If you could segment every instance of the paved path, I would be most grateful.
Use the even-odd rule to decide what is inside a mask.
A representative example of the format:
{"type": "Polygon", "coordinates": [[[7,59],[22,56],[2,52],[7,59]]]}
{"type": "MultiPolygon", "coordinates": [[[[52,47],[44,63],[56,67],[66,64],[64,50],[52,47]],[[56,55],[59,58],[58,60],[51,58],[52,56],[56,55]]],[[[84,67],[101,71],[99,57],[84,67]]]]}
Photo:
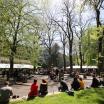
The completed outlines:
{"type": "MultiPolygon", "coordinates": [[[[19,95],[20,97],[27,96],[30,90],[30,87],[32,83],[34,78],[30,79],[32,80],[28,80],[28,83],[23,83],[19,85],[13,85],[12,88],[13,86],[13,91],[14,95],[19,95]]],[[[40,85],[41,81],[41,79],[47,79],[48,83],[48,91],[49,93],[53,93],[54,95],[54,93],[59,91],[58,90],[59,83],[57,82],[50,81],[48,78],[48,76],[39,75],[34,77],[37,77],[38,81],[38,85],[40,85]]],[[[91,84],[91,80],[89,79],[90,80],[85,80],[86,86],[87,87],[91,84]]],[[[71,80],[73,79],[69,79],[67,82],[69,89],[70,89],[71,80]]]]}
{"type": "MultiPolygon", "coordinates": [[[[19,95],[20,97],[28,95],[29,91],[30,91],[30,87],[33,81],[33,79],[29,80],[28,79],[28,83],[23,83],[16,85],[14,85],[12,86],[14,95],[19,95]]],[[[41,79],[44,79],[42,78],[47,79],[48,83],[48,92],[51,93],[58,92],[58,88],[59,84],[58,82],[49,81],[48,76],[36,76],[38,80],[38,85],[40,85],[41,81],[41,79]]]]}

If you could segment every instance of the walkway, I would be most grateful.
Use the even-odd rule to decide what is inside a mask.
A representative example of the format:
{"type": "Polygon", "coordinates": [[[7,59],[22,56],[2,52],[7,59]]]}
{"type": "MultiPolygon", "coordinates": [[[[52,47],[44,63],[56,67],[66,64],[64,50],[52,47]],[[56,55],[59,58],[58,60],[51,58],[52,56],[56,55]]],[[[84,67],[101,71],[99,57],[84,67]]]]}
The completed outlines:
{"type": "MultiPolygon", "coordinates": [[[[12,88],[13,86],[13,91],[14,95],[19,95],[20,97],[27,96],[30,90],[30,87],[32,83],[34,78],[32,78],[32,79],[27,82],[29,83],[21,83],[17,85],[13,85],[12,88]]],[[[59,82],[54,82],[49,80],[48,77],[49,76],[38,75],[34,76],[37,77],[38,81],[38,85],[40,85],[41,81],[41,79],[47,79],[48,83],[48,93],[53,93],[54,95],[55,92],[59,92],[58,91],[59,82]]],[[[91,79],[90,78],[86,80],[85,79],[86,87],[87,87],[91,85],[91,79]]],[[[71,80],[73,79],[69,79],[68,81],[67,79],[67,83],[70,90],[70,88],[71,80]]]]}

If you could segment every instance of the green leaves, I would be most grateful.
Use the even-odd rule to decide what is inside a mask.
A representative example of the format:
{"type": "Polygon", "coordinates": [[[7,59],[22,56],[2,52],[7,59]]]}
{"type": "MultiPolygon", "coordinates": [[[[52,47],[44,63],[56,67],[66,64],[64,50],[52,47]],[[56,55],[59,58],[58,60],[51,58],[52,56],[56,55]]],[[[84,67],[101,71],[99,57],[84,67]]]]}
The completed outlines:
{"type": "Polygon", "coordinates": [[[32,10],[35,9],[33,10],[37,9],[32,7],[34,9],[28,9],[31,5],[29,3],[25,2],[22,0],[18,1],[10,0],[0,0],[0,23],[1,21],[0,28],[0,35],[1,43],[2,43],[0,47],[1,51],[1,53],[3,56],[11,56],[15,58],[22,59],[30,60],[33,65],[37,62],[40,53],[39,38],[39,34],[38,30],[40,26],[39,18],[36,16],[34,14],[35,11],[32,10]],[[11,55],[10,55],[11,53],[12,52],[15,54],[11,55]],[[33,61],[36,60],[35,62],[33,61]]]}
{"type": "Polygon", "coordinates": [[[85,34],[82,39],[82,45],[83,49],[82,47],[83,51],[83,52],[85,56],[85,62],[87,65],[91,65],[95,64],[93,65],[97,64],[97,61],[96,61],[98,56],[98,50],[97,49],[98,45],[96,44],[98,44],[98,40],[100,35],[100,32],[97,30],[100,30],[101,32],[102,28],[91,27],[93,28],[88,28],[90,29],[86,30],[85,34]],[[99,32],[99,37],[98,35],[99,32]],[[96,59],[96,60],[92,60],[95,59],[96,59]]]}

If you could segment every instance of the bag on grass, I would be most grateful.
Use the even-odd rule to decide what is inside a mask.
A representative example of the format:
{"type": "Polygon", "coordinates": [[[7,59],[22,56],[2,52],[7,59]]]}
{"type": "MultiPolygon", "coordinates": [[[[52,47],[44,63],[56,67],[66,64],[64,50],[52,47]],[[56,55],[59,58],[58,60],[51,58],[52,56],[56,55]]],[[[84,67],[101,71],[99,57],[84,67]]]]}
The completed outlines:
{"type": "Polygon", "coordinates": [[[67,91],[67,94],[70,96],[74,96],[74,91],[67,91]]]}

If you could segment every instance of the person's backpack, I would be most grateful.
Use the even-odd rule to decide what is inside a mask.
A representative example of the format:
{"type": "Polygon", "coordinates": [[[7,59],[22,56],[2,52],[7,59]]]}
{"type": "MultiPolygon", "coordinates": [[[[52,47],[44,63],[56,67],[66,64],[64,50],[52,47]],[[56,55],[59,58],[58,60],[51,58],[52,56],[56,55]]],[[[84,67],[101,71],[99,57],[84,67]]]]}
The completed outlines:
{"type": "Polygon", "coordinates": [[[74,91],[67,91],[67,94],[70,96],[74,96],[74,91]]]}

